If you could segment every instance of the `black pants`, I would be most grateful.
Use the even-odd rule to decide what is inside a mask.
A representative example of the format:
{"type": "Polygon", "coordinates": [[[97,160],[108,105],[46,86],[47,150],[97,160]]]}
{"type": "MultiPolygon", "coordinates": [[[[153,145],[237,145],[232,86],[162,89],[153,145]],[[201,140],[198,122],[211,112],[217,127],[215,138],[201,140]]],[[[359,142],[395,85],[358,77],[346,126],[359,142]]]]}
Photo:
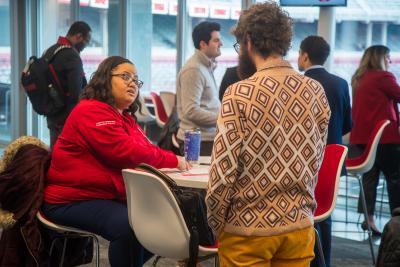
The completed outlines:
{"type": "MultiPolygon", "coordinates": [[[[390,209],[391,213],[395,208],[400,207],[400,144],[380,144],[377,149],[377,153],[375,162],[371,170],[362,176],[362,181],[365,193],[367,209],[368,215],[374,215],[377,191],[377,187],[379,182],[379,178],[381,171],[384,175],[386,180],[390,209]]],[[[358,207],[358,212],[362,214],[362,204],[359,196],[358,207]]],[[[357,145],[359,149],[365,148],[365,145],[357,145]]]]}

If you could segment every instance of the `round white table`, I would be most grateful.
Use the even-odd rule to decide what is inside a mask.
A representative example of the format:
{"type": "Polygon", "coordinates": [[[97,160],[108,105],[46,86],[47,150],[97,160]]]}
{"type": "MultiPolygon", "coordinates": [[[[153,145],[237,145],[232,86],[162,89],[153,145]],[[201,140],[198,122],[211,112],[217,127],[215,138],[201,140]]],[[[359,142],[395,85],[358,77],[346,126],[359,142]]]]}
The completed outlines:
{"type": "Polygon", "coordinates": [[[211,157],[205,157],[201,156],[199,162],[200,164],[194,166],[188,171],[180,171],[176,169],[161,169],[162,173],[163,172],[173,179],[179,186],[195,188],[206,189],[207,187],[209,176],[209,170],[211,157]]]}

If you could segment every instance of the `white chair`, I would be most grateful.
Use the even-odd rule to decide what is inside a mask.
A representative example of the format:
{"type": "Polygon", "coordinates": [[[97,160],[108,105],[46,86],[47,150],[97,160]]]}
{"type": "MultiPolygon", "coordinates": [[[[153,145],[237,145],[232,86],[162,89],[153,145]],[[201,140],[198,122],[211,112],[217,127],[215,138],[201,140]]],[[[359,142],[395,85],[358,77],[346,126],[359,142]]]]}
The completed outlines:
{"type": "Polygon", "coordinates": [[[135,116],[136,116],[138,122],[143,124],[144,125],[143,129],[146,134],[147,132],[147,128],[148,124],[157,122],[155,116],[151,114],[151,113],[147,107],[143,97],[139,96],[139,100],[141,104],[141,109],[135,112],[135,116]]]}
{"type": "MultiPolygon", "coordinates": [[[[353,177],[357,179],[359,183],[360,189],[361,202],[365,221],[367,226],[368,238],[373,265],[375,265],[375,259],[373,246],[372,239],[372,235],[371,228],[368,222],[368,218],[367,209],[364,190],[362,182],[362,175],[367,172],[371,170],[375,162],[377,148],[382,134],[386,126],[390,124],[390,120],[380,120],[375,126],[369,138],[364,151],[361,155],[355,158],[346,159],[345,163],[347,172],[349,177],[353,177]]],[[[347,220],[347,202],[346,204],[346,222],[347,220]]],[[[346,196],[347,194],[347,186],[346,188],[346,196]]]]}
{"type": "MultiPolygon", "coordinates": [[[[50,221],[41,214],[40,210],[36,215],[37,219],[47,228],[55,231],[61,234],[61,238],[64,238],[62,254],[60,262],[60,266],[63,266],[65,255],[67,242],[68,238],[91,237],[95,245],[96,251],[96,267],[100,267],[100,254],[99,241],[96,235],[90,232],[71,227],[56,224],[50,221]]],[[[52,242],[50,249],[50,257],[54,246],[54,243],[57,238],[55,238],[52,242]]]]}
{"type": "MultiPolygon", "coordinates": [[[[148,250],[158,256],[181,260],[187,260],[189,257],[189,242],[190,234],[178,204],[174,196],[166,183],[155,175],[141,170],[131,169],[124,169],[122,172],[126,188],[129,223],[134,231],[137,238],[142,245],[148,250]]],[[[198,261],[217,256],[217,248],[210,248],[199,246],[198,261]]]]}
{"type": "Polygon", "coordinates": [[[176,102],[175,102],[176,97],[175,93],[167,91],[161,91],[160,90],[159,95],[164,106],[165,111],[167,116],[169,117],[171,115],[173,107],[175,106],[176,102]]]}

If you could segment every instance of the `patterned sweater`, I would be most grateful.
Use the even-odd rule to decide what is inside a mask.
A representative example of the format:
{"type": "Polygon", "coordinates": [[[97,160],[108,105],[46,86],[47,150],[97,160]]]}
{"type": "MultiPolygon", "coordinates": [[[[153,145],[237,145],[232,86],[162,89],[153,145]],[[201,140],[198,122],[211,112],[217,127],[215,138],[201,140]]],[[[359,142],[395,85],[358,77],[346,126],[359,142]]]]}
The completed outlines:
{"type": "Polygon", "coordinates": [[[223,231],[244,236],[272,236],[305,228],[313,224],[313,212],[316,206],[314,192],[318,171],[322,160],[326,141],[330,110],[323,88],[317,81],[299,74],[285,61],[281,59],[267,62],[250,78],[234,84],[226,90],[217,123],[217,134],[215,138],[206,200],[209,224],[217,236],[223,231]]]}

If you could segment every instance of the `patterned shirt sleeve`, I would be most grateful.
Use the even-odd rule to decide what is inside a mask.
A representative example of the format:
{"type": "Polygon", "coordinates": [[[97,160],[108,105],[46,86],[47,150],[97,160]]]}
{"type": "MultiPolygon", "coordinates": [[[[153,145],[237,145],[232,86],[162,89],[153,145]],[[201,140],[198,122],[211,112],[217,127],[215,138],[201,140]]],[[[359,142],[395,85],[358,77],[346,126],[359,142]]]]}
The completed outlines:
{"type": "Polygon", "coordinates": [[[234,184],[240,172],[239,156],[245,131],[245,119],[236,98],[233,93],[236,84],[228,88],[223,100],[219,116],[217,122],[217,133],[214,142],[214,147],[212,155],[212,161],[210,169],[210,176],[206,198],[208,222],[217,237],[224,228],[226,218],[234,191],[234,184]]]}

